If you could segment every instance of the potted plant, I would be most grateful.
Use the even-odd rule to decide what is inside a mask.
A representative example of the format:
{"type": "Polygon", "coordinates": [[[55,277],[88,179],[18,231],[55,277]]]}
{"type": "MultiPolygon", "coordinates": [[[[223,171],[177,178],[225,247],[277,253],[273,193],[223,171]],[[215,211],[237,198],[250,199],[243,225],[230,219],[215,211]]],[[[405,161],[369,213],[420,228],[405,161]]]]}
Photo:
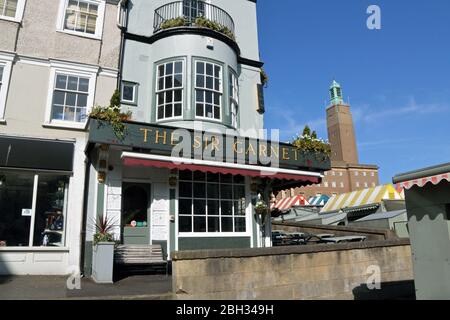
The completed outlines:
{"type": "Polygon", "coordinates": [[[97,220],[95,224],[96,232],[94,235],[94,240],[92,273],[93,279],[96,283],[107,284],[113,283],[113,275],[114,253],[115,242],[114,241],[113,230],[116,226],[113,220],[106,215],[101,215],[97,220]]]}
{"type": "Polygon", "coordinates": [[[266,221],[266,216],[267,216],[269,212],[269,208],[267,204],[260,198],[255,205],[254,210],[255,208],[255,213],[260,217],[262,225],[265,225],[266,221]]]}

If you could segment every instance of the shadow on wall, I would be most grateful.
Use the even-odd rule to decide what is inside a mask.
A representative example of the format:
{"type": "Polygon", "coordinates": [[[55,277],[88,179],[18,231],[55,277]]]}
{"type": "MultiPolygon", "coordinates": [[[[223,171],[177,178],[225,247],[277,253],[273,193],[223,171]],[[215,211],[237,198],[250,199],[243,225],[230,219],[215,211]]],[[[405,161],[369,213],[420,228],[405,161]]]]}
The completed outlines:
{"type": "Polygon", "coordinates": [[[412,280],[404,281],[389,282],[381,283],[381,289],[377,290],[378,289],[370,290],[368,289],[367,284],[363,284],[353,289],[353,293],[355,300],[416,300],[415,293],[415,288],[413,279],[412,280]]]}
{"type": "Polygon", "coordinates": [[[2,261],[2,258],[0,253],[0,285],[10,282],[13,277],[10,275],[8,274],[10,274],[7,262],[2,261]]]}

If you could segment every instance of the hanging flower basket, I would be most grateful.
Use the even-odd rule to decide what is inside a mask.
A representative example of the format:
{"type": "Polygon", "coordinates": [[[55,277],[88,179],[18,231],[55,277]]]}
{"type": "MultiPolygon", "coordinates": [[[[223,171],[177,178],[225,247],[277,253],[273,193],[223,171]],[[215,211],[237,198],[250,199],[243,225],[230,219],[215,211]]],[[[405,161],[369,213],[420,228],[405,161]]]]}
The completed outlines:
{"type": "Polygon", "coordinates": [[[269,213],[269,208],[265,202],[261,200],[259,200],[256,204],[254,208],[255,212],[255,214],[259,216],[260,218],[261,223],[264,225],[266,221],[266,217],[269,213]]]}

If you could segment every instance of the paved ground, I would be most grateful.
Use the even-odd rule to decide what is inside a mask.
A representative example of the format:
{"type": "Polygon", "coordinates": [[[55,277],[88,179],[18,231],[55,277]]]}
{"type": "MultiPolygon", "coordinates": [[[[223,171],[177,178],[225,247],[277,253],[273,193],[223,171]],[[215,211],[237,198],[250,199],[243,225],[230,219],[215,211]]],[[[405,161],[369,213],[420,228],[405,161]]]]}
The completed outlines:
{"type": "Polygon", "coordinates": [[[125,278],[111,285],[103,285],[95,284],[92,280],[83,278],[81,281],[81,290],[68,290],[66,283],[68,277],[46,276],[12,276],[0,277],[0,300],[23,300],[76,299],[110,299],[117,300],[132,299],[149,300],[172,299],[171,295],[172,283],[171,276],[159,275],[139,275],[125,278]]]}

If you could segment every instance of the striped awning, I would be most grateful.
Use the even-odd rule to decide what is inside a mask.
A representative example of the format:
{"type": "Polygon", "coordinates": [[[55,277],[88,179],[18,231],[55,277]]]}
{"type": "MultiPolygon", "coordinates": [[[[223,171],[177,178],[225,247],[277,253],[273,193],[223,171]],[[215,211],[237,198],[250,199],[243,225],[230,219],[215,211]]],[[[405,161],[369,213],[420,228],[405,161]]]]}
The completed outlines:
{"type": "Polygon", "coordinates": [[[346,208],[358,207],[367,205],[380,203],[383,200],[402,200],[403,198],[395,189],[393,185],[389,184],[375,187],[334,196],[330,199],[321,211],[322,212],[331,212],[340,210],[346,208]]]}
{"type": "Polygon", "coordinates": [[[329,201],[330,197],[326,195],[318,195],[314,197],[311,197],[309,200],[310,205],[315,206],[323,206],[329,201]]]}
{"type": "Polygon", "coordinates": [[[397,188],[400,188],[408,190],[412,188],[413,186],[417,186],[422,187],[428,183],[433,183],[431,184],[435,185],[439,184],[441,181],[445,180],[449,182],[450,182],[450,172],[448,173],[447,173],[431,176],[418,179],[411,180],[403,182],[396,184],[397,188]]]}
{"type": "Polygon", "coordinates": [[[309,205],[309,203],[303,195],[298,195],[298,196],[281,199],[275,203],[271,205],[271,209],[277,209],[281,211],[287,210],[295,206],[304,206],[309,205]]]}

